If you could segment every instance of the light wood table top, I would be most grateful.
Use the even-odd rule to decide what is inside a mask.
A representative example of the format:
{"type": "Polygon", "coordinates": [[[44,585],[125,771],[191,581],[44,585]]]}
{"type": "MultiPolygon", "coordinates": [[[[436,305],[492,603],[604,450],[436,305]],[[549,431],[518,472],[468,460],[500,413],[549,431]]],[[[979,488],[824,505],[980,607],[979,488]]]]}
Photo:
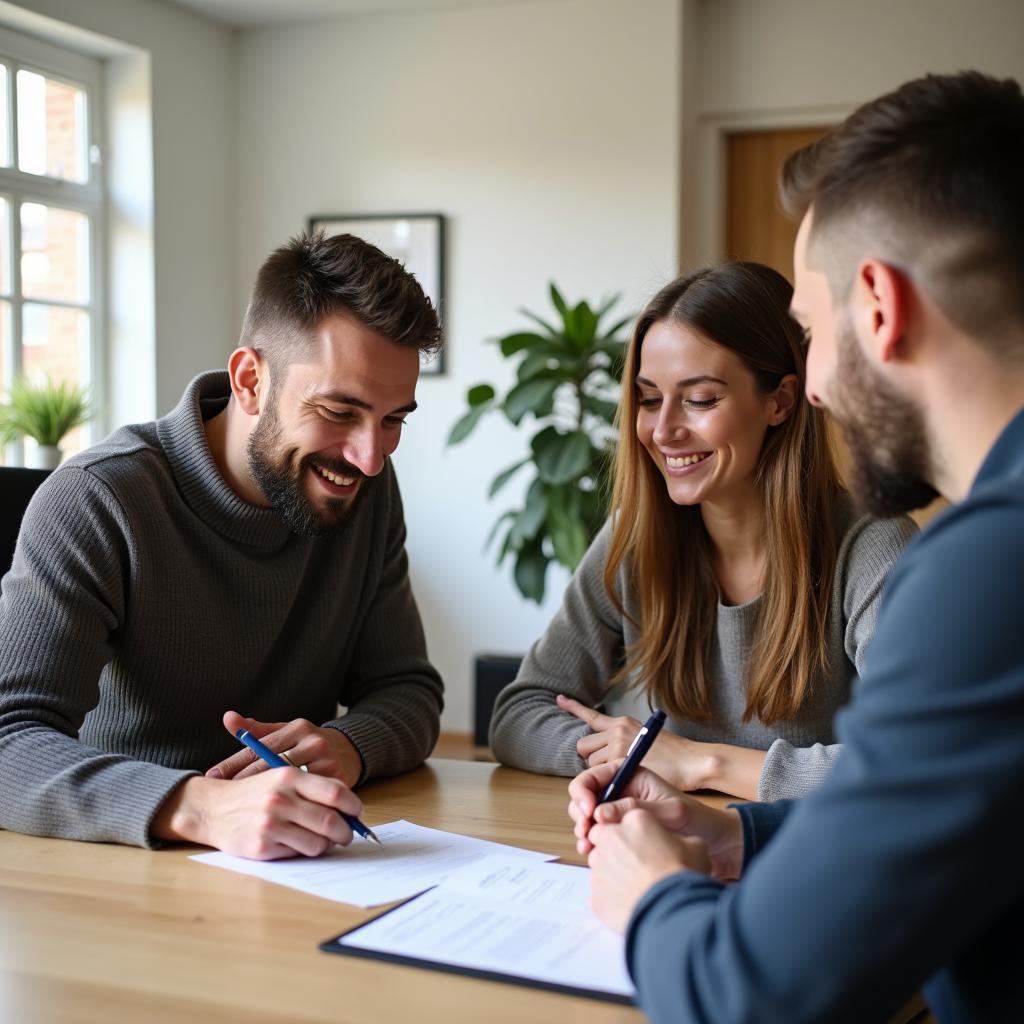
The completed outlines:
{"type": "MultiPolygon", "coordinates": [[[[21,1024],[210,1024],[227,1021],[242,1024],[416,1024],[477,1022],[492,1024],[639,1024],[646,1018],[634,1008],[506,984],[322,953],[317,944],[380,913],[332,902],[257,879],[189,861],[200,848],[179,846],[157,851],[29,837],[0,830],[0,1020],[21,1024]]],[[[371,826],[402,818],[424,825],[550,853],[579,864],[567,815],[567,780],[529,774],[487,763],[433,759],[412,774],[364,787],[365,821],[371,826]]],[[[919,1000],[895,1019],[908,1021],[920,1007],[919,1000]]],[[[706,801],[723,807],[729,800],[711,795],[706,801]]]]}
{"type": "MultiPolygon", "coordinates": [[[[0,1018],[19,1024],[97,1022],[170,1022],[192,1024],[211,1022],[389,1022],[462,1021],[611,1024],[644,1020],[639,1010],[572,996],[322,953],[317,943],[378,914],[188,860],[199,848],[180,846],[157,851],[38,838],[0,831],[0,1018]]],[[[364,820],[371,826],[402,818],[424,825],[555,854],[579,864],[567,815],[566,780],[528,774],[491,764],[433,759],[410,775],[368,786],[361,792],[366,808],[364,820]]]]}

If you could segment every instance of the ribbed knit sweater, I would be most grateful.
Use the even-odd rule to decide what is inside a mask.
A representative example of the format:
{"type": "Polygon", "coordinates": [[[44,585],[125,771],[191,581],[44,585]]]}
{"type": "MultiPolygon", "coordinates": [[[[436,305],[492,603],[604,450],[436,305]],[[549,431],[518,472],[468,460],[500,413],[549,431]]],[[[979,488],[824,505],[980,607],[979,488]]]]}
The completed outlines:
{"type": "Polygon", "coordinates": [[[408,579],[402,504],[390,461],[378,477],[365,480],[349,517],[338,531],[314,539],[295,536],[274,510],[245,503],[222,479],[207,444],[202,421],[224,408],[229,392],[226,372],[197,376],[173,412],[155,422],[122,428],[101,444],[75,457],[48,478],[27,508],[11,571],[3,578],[0,599],[0,827],[35,834],[153,846],[149,824],[174,787],[240,749],[220,721],[228,708],[264,722],[304,718],[342,731],[364,759],[363,780],[407,771],[426,758],[437,737],[442,699],[442,681],[427,659],[423,631],[408,579]]]}
{"type": "MultiPolygon", "coordinates": [[[[759,780],[758,800],[801,796],[822,782],[841,750],[835,743],[833,721],[836,711],[848,701],[873,632],[880,594],[887,573],[917,529],[907,517],[885,520],[857,516],[845,495],[836,507],[837,536],[840,540],[828,625],[830,671],[827,678],[816,678],[812,693],[794,718],[766,725],[756,718],[744,723],[750,660],[760,597],[738,607],[718,603],[710,666],[712,716],[710,722],[667,721],[665,729],[690,739],[767,750],[766,761],[759,780]]],[[[606,592],[603,577],[611,534],[609,521],[596,538],[568,586],[561,609],[525,659],[515,681],[503,690],[495,703],[489,741],[500,762],[532,771],[571,777],[587,766],[576,752],[576,742],[590,731],[585,723],[558,708],[553,699],[559,692],[613,715],[630,715],[642,721],[651,713],[644,692],[622,685],[609,689],[608,682],[624,664],[625,653],[638,639],[639,612],[625,566],[620,570],[616,585],[629,619],[617,613],[606,592]]]]}

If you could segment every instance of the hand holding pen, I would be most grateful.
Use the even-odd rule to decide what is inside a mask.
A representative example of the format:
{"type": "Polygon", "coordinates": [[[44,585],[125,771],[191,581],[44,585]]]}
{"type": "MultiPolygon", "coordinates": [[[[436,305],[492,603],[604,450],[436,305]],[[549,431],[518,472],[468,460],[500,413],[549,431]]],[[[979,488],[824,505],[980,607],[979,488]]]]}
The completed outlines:
{"type": "MultiPolygon", "coordinates": [[[[287,757],[273,752],[247,730],[241,729],[236,732],[236,738],[266,762],[272,768],[287,767],[298,768],[287,757]]],[[[380,840],[358,817],[339,810],[338,812],[352,830],[352,831],[378,846],[382,845],[380,840]]]]}
{"type": "Polygon", "coordinates": [[[660,732],[666,717],[664,711],[656,710],[638,732],[629,747],[625,758],[617,768],[613,762],[607,762],[584,772],[570,785],[570,794],[573,798],[568,811],[576,823],[576,833],[584,847],[586,834],[592,823],[596,809],[600,804],[616,800],[625,792],[643,760],[660,732]]]}

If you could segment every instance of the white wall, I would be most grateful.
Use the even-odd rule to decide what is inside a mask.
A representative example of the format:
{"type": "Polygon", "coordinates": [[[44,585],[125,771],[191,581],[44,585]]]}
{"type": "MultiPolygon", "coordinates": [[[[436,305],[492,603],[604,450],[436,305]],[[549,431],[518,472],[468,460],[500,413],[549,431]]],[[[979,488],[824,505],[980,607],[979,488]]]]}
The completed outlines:
{"type": "Polygon", "coordinates": [[[701,106],[705,113],[838,105],[855,106],[926,72],[950,73],[971,68],[1009,77],[1021,77],[1024,72],[1024,4],[1016,0],[811,0],[701,0],[702,59],[700,80],[701,106]]]}
{"type": "Polygon", "coordinates": [[[481,553],[489,525],[504,505],[486,502],[487,485],[496,472],[525,453],[525,437],[488,420],[467,443],[446,451],[445,436],[464,405],[465,389],[481,379],[507,383],[510,374],[488,339],[519,327],[518,306],[543,311],[551,277],[574,299],[624,291],[623,313],[636,308],[676,269],[678,220],[677,123],[680,34],[677,0],[540,0],[534,3],[484,9],[354,18],[323,24],[244,31],[239,40],[237,92],[238,126],[238,314],[260,262],[273,247],[304,226],[309,214],[439,210],[448,215],[448,377],[421,379],[418,411],[411,417],[396,462],[405,500],[413,578],[427,629],[430,652],[449,686],[444,728],[469,729],[471,659],[476,652],[522,652],[543,629],[557,604],[566,576],[549,572],[549,600],[539,609],[522,601],[511,582],[509,566],[493,568],[493,553],[481,553]]]}
{"type": "Polygon", "coordinates": [[[684,226],[681,249],[685,262],[701,262],[718,257],[723,247],[723,136],[726,131],[834,124],[862,103],[924,73],[950,73],[971,68],[1024,81],[1024,3],[1015,0],[789,0],[701,0],[686,27],[699,37],[699,65],[694,86],[698,118],[696,133],[683,143],[694,153],[694,185],[697,195],[691,220],[684,226]]]}
{"type": "MultiPolygon", "coordinates": [[[[234,34],[223,26],[179,8],[149,0],[21,0],[22,18],[12,4],[0,4],[0,21],[53,38],[63,37],[62,25],[72,26],[148,52],[152,102],[153,252],[155,292],[146,296],[144,282],[139,285],[141,302],[152,303],[156,351],[131,351],[128,339],[118,339],[119,366],[113,375],[124,374],[126,361],[144,393],[137,403],[118,402],[118,408],[131,408],[133,419],[165,412],[176,403],[188,379],[197,371],[221,364],[236,340],[233,175],[234,143],[234,34]]],[[[116,70],[114,86],[126,93],[145,94],[145,82],[127,80],[133,73],[122,66],[116,70]]],[[[145,153],[137,155],[136,174],[149,174],[145,153]]],[[[103,50],[103,40],[93,40],[99,52],[103,50]]],[[[122,153],[109,157],[115,164],[122,153]]]]}

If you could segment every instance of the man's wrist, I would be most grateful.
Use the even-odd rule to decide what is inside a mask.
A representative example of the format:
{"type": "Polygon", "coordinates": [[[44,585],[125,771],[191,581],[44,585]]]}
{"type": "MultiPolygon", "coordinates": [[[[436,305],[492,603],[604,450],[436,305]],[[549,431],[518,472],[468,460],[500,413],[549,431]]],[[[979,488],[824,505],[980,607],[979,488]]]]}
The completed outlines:
{"type": "Polygon", "coordinates": [[[352,789],[361,782],[365,773],[365,762],[359,749],[354,742],[338,724],[327,724],[323,728],[330,728],[343,741],[339,748],[341,755],[345,783],[352,789]]]}
{"type": "Polygon", "coordinates": [[[172,791],[157,812],[152,821],[150,831],[153,838],[166,840],[191,842],[208,846],[209,799],[214,787],[224,785],[224,781],[191,775],[172,791]]]}

